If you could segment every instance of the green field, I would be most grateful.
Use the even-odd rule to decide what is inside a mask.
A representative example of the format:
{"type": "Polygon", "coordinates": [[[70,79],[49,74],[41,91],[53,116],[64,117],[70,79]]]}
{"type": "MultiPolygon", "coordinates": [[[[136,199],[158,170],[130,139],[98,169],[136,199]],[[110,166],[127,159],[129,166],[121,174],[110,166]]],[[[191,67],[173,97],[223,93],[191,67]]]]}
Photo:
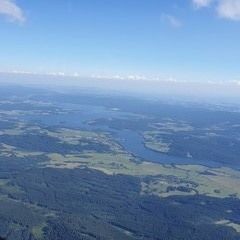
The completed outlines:
{"type": "Polygon", "coordinates": [[[240,172],[229,168],[210,168],[199,165],[166,165],[142,161],[123,150],[121,146],[114,141],[109,134],[83,131],[62,128],[55,131],[46,130],[38,127],[27,128],[25,133],[24,126],[21,126],[21,133],[19,130],[5,131],[4,134],[15,135],[25,134],[28,132],[45,134],[56,139],[62,144],[77,145],[87,146],[92,143],[107,146],[110,152],[87,151],[77,152],[65,154],[61,154],[57,152],[45,153],[47,152],[34,152],[21,149],[16,146],[12,146],[5,144],[1,144],[1,156],[8,156],[12,154],[20,158],[36,156],[45,156],[46,160],[39,163],[39,167],[43,168],[47,167],[64,169],[89,168],[97,170],[109,175],[120,174],[142,177],[142,189],[141,194],[153,194],[161,197],[165,197],[177,195],[191,195],[200,194],[208,196],[224,198],[225,197],[234,196],[240,198],[240,172]],[[148,181],[144,180],[148,177],[148,181]]]}

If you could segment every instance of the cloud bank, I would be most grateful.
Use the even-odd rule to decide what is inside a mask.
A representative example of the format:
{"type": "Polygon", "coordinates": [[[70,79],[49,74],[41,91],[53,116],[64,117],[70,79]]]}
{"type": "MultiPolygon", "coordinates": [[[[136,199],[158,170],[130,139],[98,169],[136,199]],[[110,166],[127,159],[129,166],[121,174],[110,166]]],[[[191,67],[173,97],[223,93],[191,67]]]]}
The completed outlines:
{"type": "Polygon", "coordinates": [[[25,17],[22,10],[15,2],[16,1],[10,0],[0,0],[0,15],[4,15],[6,17],[11,21],[13,21],[21,23],[25,22],[25,17]]]}

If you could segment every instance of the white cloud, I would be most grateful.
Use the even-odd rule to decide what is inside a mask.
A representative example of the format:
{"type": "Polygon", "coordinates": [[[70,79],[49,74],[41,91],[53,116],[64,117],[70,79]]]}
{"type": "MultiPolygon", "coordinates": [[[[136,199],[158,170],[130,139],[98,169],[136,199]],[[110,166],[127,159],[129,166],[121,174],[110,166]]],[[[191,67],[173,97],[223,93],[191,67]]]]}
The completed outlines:
{"type": "Polygon", "coordinates": [[[218,15],[223,18],[229,19],[232,20],[240,20],[240,0],[221,0],[218,5],[217,8],[218,15]]]}
{"type": "Polygon", "coordinates": [[[240,0],[192,0],[193,3],[195,7],[199,9],[199,8],[210,7],[214,8],[219,16],[222,18],[228,19],[231,20],[240,21],[240,0]]]}
{"type": "Polygon", "coordinates": [[[193,0],[193,4],[198,8],[207,7],[212,3],[212,0],[193,0]]]}
{"type": "Polygon", "coordinates": [[[94,79],[111,80],[119,80],[136,81],[143,82],[147,81],[156,82],[168,82],[170,83],[177,82],[177,79],[173,77],[169,76],[150,75],[148,75],[136,74],[133,74],[129,75],[91,75],[90,77],[94,79]]]}
{"type": "Polygon", "coordinates": [[[5,16],[12,21],[16,21],[22,23],[26,20],[25,19],[22,9],[16,4],[14,0],[0,0],[0,15],[4,15],[5,16]]]}
{"type": "Polygon", "coordinates": [[[162,14],[162,20],[167,22],[172,26],[177,28],[182,26],[182,22],[174,16],[172,15],[166,14],[162,14]]]}

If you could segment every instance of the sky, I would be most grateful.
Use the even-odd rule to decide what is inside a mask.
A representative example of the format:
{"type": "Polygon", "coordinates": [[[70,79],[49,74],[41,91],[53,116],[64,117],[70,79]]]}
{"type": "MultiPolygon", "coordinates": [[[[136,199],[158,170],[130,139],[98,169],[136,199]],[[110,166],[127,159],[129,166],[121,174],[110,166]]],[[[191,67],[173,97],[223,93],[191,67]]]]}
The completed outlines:
{"type": "Polygon", "coordinates": [[[89,76],[100,78],[154,79],[176,81],[196,81],[200,82],[225,81],[240,83],[240,0],[119,0],[42,0],[38,1],[20,0],[0,0],[0,72],[47,74],[81,76],[89,76]]]}

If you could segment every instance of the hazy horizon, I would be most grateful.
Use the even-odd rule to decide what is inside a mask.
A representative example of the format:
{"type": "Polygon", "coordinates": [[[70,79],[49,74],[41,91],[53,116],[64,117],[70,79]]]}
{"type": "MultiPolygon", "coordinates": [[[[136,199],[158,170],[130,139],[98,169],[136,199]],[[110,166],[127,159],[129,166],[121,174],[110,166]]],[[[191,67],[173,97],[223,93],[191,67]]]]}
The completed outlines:
{"type": "MultiPolygon", "coordinates": [[[[180,93],[183,85],[191,91],[198,92],[199,85],[209,85],[214,95],[219,91],[224,93],[218,85],[223,85],[229,92],[224,95],[236,95],[239,90],[240,74],[239,66],[240,58],[240,35],[239,31],[240,21],[240,0],[205,0],[165,1],[152,0],[140,2],[136,0],[125,2],[107,0],[101,3],[96,0],[90,2],[69,0],[65,1],[38,1],[30,2],[26,0],[0,0],[0,29],[1,41],[0,72],[19,74],[19,78],[31,74],[38,79],[38,75],[57,76],[60,80],[74,78],[74,84],[84,78],[95,79],[110,79],[123,84],[135,85],[142,85],[142,83],[156,82],[173,85],[173,92],[178,84],[180,93]],[[197,85],[196,89],[192,89],[192,85],[197,85]]],[[[205,91],[210,92],[207,88],[200,86],[201,94],[205,91]]],[[[144,84],[144,88],[149,89],[148,84],[144,84]]]]}
{"type": "Polygon", "coordinates": [[[83,76],[57,76],[46,74],[16,73],[0,73],[0,84],[13,85],[28,86],[40,88],[49,88],[53,90],[58,90],[71,92],[71,90],[76,91],[79,89],[83,89],[104,91],[110,94],[117,94],[115,93],[133,95],[143,97],[161,99],[169,99],[193,102],[220,104],[240,104],[240,85],[238,81],[226,82],[214,82],[182,81],[151,79],[140,79],[108,78],[100,77],[102,78],[83,76]]]}

